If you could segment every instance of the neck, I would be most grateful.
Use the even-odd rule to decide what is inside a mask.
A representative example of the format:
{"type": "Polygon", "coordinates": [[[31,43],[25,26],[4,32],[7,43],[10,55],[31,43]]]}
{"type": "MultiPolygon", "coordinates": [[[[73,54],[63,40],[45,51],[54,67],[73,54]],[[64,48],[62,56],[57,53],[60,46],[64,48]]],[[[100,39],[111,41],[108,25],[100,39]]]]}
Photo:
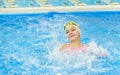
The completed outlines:
{"type": "Polygon", "coordinates": [[[83,44],[80,43],[80,39],[72,41],[70,43],[71,48],[72,47],[79,47],[83,44]]]}

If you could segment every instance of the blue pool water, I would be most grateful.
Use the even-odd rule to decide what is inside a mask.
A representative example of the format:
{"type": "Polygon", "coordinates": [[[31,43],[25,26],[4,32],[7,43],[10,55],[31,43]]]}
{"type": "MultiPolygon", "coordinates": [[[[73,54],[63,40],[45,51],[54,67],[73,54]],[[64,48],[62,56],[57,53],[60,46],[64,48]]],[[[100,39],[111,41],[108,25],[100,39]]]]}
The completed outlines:
{"type": "Polygon", "coordinates": [[[61,13],[57,12],[39,13],[33,14],[0,14],[0,75],[119,75],[120,73],[120,68],[119,70],[120,64],[120,22],[120,12],[118,11],[112,11],[100,12],[95,11],[97,12],[65,12],[61,13]],[[81,42],[85,44],[89,43],[94,42],[93,44],[97,44],[97,47],[102,47],[107,50],[111,54],[106,57],[96,57],[94,60],[92,57],[88,57],[90,62],[83,65],[80,65],[81,59],[83,59],[84,58],[80,58],[79,54],[72,57],[65,57],[57,51],[58,49],[58,45],[69,41],[66,38],[64,28],[63,30],[63,25],[69,21],[74,21],[78,24],[79,24],[82,34],[81,35],[81,42]]]}

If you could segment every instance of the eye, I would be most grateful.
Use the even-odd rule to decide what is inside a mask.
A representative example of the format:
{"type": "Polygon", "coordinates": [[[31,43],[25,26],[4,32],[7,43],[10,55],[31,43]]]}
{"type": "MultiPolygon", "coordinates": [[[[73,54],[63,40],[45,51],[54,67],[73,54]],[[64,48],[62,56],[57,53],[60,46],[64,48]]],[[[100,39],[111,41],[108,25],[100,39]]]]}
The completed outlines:
{"type": "Polygon", "coordinates": [[[75,29],[72,29],[72,31],[75,31],[75,29]]]}
{"type": "Polygon", "coordinates": [[[69,31],[66,31],[66,33],[69,33],[69,31]]]}

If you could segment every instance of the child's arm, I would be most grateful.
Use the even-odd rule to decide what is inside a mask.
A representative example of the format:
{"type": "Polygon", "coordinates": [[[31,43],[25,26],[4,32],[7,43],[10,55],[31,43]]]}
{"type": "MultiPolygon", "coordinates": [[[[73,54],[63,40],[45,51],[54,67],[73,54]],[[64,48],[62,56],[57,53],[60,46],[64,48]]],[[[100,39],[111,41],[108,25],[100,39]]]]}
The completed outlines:
{"type": "Polygon", "coordinates": [[[109,52],[105,49],[101,47],[98,47],[99,52],[98,55],[99,56],[105,56],[109,55],[109,52]]]}
{"type": "Polygon", "coordinates": [[[98,47],[95,42],[91,42],[89,45],[88,50],[91,51],[89,52],[98,56],[105,56],[109,55],[109,52],[105,49],[101,47],[98,47]]]}

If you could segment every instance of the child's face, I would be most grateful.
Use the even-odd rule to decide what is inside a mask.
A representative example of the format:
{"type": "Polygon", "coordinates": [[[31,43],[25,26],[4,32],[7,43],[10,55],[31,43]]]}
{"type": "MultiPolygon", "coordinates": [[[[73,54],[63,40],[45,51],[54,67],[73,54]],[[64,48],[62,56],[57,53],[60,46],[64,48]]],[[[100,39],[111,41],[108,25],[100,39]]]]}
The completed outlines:
{"type": "Polygon", "coordinates": [[[75,26],[71,25],[71,26],[66,27],[66,35],[69,40],[72,41],[76,40],[80,38],[80,34],[78,30],[75,26]]]}

